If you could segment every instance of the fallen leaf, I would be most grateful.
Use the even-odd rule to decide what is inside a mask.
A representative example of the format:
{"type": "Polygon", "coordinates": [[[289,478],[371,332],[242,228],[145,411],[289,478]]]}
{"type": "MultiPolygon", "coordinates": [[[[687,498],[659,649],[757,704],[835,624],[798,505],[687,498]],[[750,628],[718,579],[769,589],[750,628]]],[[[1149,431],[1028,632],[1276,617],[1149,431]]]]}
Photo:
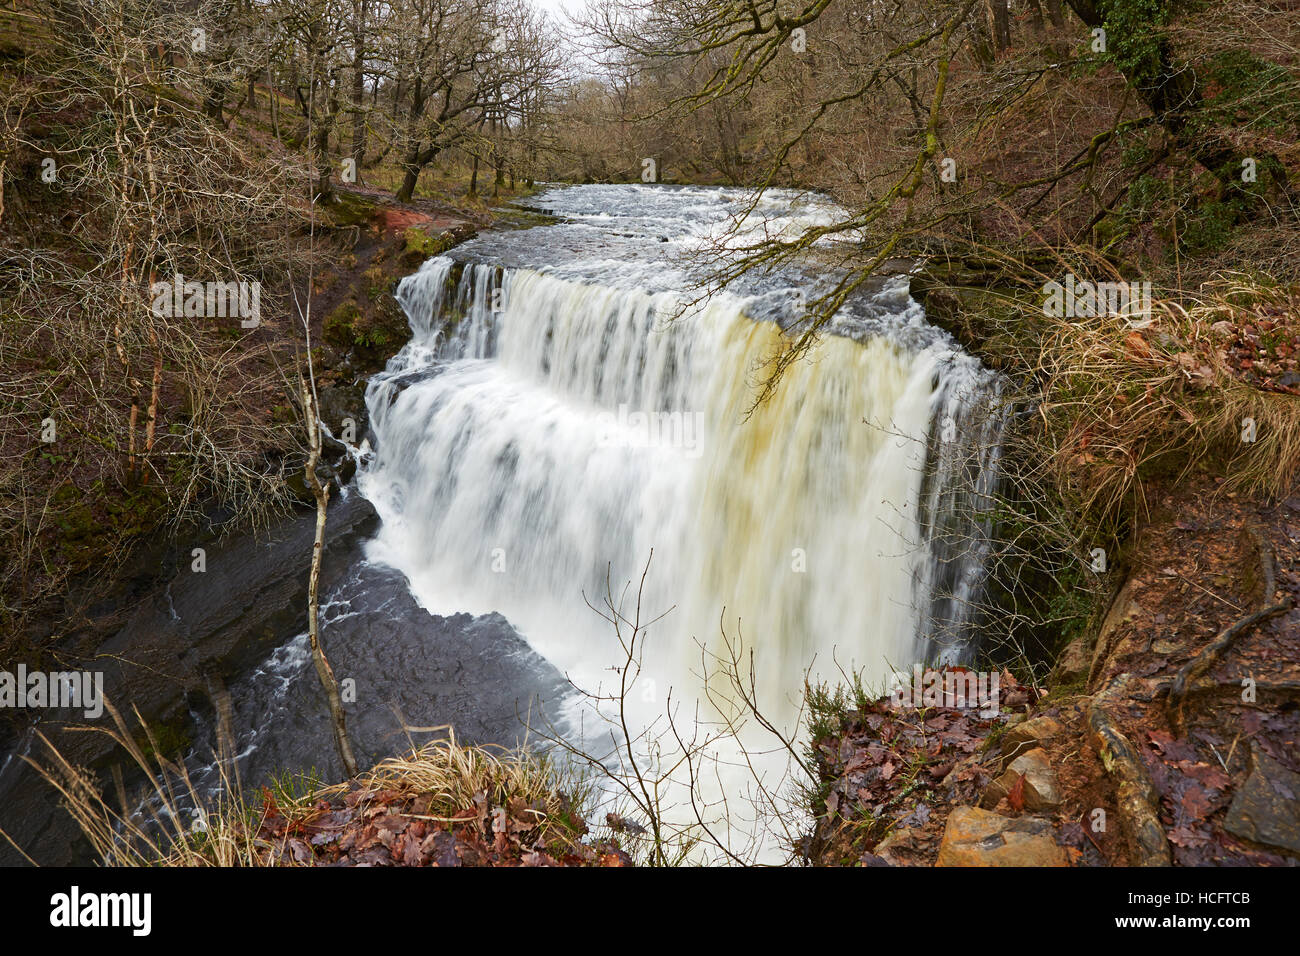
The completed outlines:
{"type": "Polygon", "coordinates": [[[1010,789],[1007,795],[1007,799],[1013,809],[1018,812],[1023,811],[1025,803],[1024,791],[1025,783],[1025,774],[1018,774],[1017,779],[1010,789]]]}

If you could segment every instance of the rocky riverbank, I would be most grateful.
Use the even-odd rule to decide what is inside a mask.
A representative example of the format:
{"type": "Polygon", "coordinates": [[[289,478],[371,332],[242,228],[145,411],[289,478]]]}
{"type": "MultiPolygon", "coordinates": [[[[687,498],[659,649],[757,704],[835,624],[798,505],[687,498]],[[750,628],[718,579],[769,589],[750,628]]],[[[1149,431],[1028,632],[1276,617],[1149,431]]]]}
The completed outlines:
{"type": "Polygon", "coordinates": [[[1175,490],[1156,493],[1150,517],[1137,529],[1121,584],[1100,627],[1067,647],[1045,687],[1012,687],[996,720],[952,708],[896,711],[887,699],[839,702],[813,743],[822,780],[813,808],[818,823],[804,850],[813,864],[914,866],[1295,865],[1300,862],[1300,710],[1295,706],[1300,690],[1300,498],[1269,505],[1225,492],[1205,476],[1175,490]]]}

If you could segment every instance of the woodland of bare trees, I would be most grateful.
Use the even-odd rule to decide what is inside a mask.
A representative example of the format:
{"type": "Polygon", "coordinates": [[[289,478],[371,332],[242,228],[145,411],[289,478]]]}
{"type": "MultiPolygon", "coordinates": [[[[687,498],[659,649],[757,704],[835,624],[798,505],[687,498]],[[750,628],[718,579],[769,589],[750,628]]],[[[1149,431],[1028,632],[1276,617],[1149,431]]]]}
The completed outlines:
{"type": "Polygon", "coordinates": [[[897,256],[939,256],[959,279],[1042,285],[1045,264],[1100,262],[1177,287],[1246,261],[1276,277],[1295,276],[1298,246],[1300,142],[1300,18],[1293,2],[1262,0],[1204,3],[1179,0],[812,0],[804,2],[701,0],[595,0],[580,18],[579,36],[596,65],[596,75],[568,89],[556,124],[557,156],[572,156],[566,174],[580,178],[635,178],[637,157],[655,157],[660,180],[800,187],[831,194],[847,212],[841,219],[780,242],[762,242],[722,266],[719,281],[821,248],[834,237],[849,269],[775,367],[773,379],[811,344],[822,321],[863,281],[897,256]],[[598,123],[608,128],[607,149],[583,152],[577,144],[598,123]]]}
{"type": "MultiPolygon", "coordinates": [[[[943,195],[946,229],[962,216],[1001,204],[1031,203],[1055,238],[1084,238],[1138,176],[1163,162],[1211,176],[1245,206],[1271,189],[1291,201],[1294,191],[1284,173],[1294,164],[1296,13],[1289,2],[1194,3],[1127,0],[1060,2],[984,0],[777,3],[599,0],[588,8],[578,33],[599,66],[600,78],[570,92],[574,99],[602,100],[607,116],[623,124],[636,115],[647,132],[637,145],[668,151],[663,167],[672,178],[798,185],[832,192],[852,208],[871,200],[914,199],[927,190],[943,195]],[[1143,160],[1109,172],[1106,161],[1125,150],[1143,152],[1143,160]],[[1248,156],[1269,172],[1243,181],[1241,160],[1248,156]],[[1057,226],[1057,207],[1081,207],[1057,226]],[[946,177],[944,159],[957,161],[946,177]]],[[[862,226],[860,219],[840,226],[845,232],[862,226]]]]}
{"type": "MultiPolygon", "coordinates": [[[[0,522],[8,541],[2,592],[35,601],[80,567],[80,550],[94,540],[113,556],[155,512],[169,522],[182,522],[211,497],[257,513],[283,497],[258,450],[273,442],[273,427],[250,412],[250,404],[273,386],[252,352],[230,347],[231,328],[204,326],[178,310],[156,308],[156,285],[198,276],[233,285],[268,282],[260,308],[268,317],[278,309],[271,273],[295,268],[304,255],[293,163],[265,163],[252,146],[206,115],[221,106],[212,93],[228,80],[239,51],[233,49],[224,68],[178,53],[191,42],[190,15],[128,0],[106,4],[77,1],[15,11],[13,18],[43,39],[38,58],[6,62],[7,124],[3,280],[4,321],[0,327],[5,393],[0,428],[6,463],[0,471],[0,522]],[[100,537],[88,505],[108,493],[122,513],[125,534],[100,537]],[[51,552],[48,535],[61,532],[64,546],[51,552]],[[163,418],[163,405],[184,411],[163,418]]],[[[19,614],[19,606],[7,603],[6,616],[19,614]]]]}
{"type": "MultiPolygon", "coordinates": [[[[846,214],[801,236],[759,244],[721,269],[719,282],[846,237],[837,247],[852,267],[813,311],[824,317],[881,265],[900,255],[937,255],[966,278],[1000,272],[1037,286],[1043,262],[1099,259],[1175,286],[1242,262],[1284,278],[1296,265],[1300,18],[1290,0],[619,0],[594,0],[564,23],[521,0],[8,0],[3,15],[0,158],[5,367],[0,508],[15,536],[1,577],[28,592],[60,578],[35,542],[71,521],[90,487],[162,496],[158,512],[173,518],[212,496],[258,512],[280,499],[286,461],[283,423],[249,413],[252,406],[299,403],[267,331],[286,321],[340,191],[362,189],[403,202],[439,196],[461,202],[550,181],[655,181],[811,188],[832,195],[846,214]],[[261,328],[194,324],[152,309],[151,288],[179,276],[261,285],[261,328]],[[51,422],[59,443],[37,439],[51,422]]],[[[815,317],[775,364],[775,376],[809,346],[820,325],[815,317]]]]}
{"type": "Polygon", "coordinates": [[[312,0],[302,3],[59,0],[49,5],[18,1],[3,8],[0,228],[0,355],[4,368],[0,412],[0,524],[5,542],[0,574],[6,632],[14,639],[32,608],[72,576],[127,552],[133,539],[160,523],[176,528],[216,505],[258,522],[288,502],[285,481],[298,472],[309,451],[290,426],[300,393],[293,383],[311,272],[333,254],[325,236],[340,185],[367,184],[377,166],[392,174],[397,198],[410,199],[421,172],[454,149],[458,162],[488,169],[495,186],[538,177],[542,120],[560,65],[549,25],[525,3],[496,0],[312,0]],[[186,282],[254,298],[254,315],[196,305],[186,282]]]}

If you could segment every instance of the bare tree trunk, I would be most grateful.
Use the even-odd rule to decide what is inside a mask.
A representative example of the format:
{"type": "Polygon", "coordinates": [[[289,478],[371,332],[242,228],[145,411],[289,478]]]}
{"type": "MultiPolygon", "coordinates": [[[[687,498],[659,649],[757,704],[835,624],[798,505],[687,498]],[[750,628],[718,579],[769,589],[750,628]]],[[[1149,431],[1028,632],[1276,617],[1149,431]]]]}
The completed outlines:
{"type": "Polygon", "coordinates": [[[321,122],[315,134],[315,150],[317,158],[317,184],[315,194],[315,202],[326,203],[333,199],[332,168],[329,157],[329,150],[328,143],[330,134],[329,125],[321,122]]]}
{"type": "Polygon", "coordinates": [[[306,478],[316,502],[316,524],[309,582],[308,607],[309,639],[316,671],[327,699],[336,744],[346,775],[351,778],[357,775],[358,769],[346,728],[346,717],[337,680],[320,641],[319,616],[319,583],[330,486],[321,482],[316,472],[321,456],[321,436],[318,412],[312,388],[304,381],[301,385],[304,411],[309,437],[309,456],[306,468],[306,478]]]}
{"type": "Polygon", "coordinates": [[[493,198],[497,198],[504,181],[504,156],[499,137],[498,124],[494,116],[492,123],[492,144],[494,171],[494,177],[493,198]]]}
{"type": "Polygon", "coordinates": [[[1008,0],[987,0],[988,5],[991,31],[995,55],[1005,51],[1010,45],[1010,21],[1008,5],[1008,0]]]}
{"type": "Polygon", "coordinates": [[[204,114],[214,122],[222,125],[225,94],[225,89],[223,84],[211,80],[206,85],[207,90],[204,102],[204,114]]]}
{"type": "Polygon", "coordinates": [[[364,83],[365,51],[364,47],[366,6],[365,0],[354,0],[353,9],[353,60],[351,154],[354,161],[356,183],[361,184],[361,169],[365,151],[366,126],[364,98],[365,94],[364,83]]]}
{"type": "Polygon", "coordinates": [[[318,121],[314,135],[314,148],[316,156],[317,184],[315,201],[322,203],[333,201],[334,191],[332,180],[333,168],[329,152],[329,141],[339,107],[339,78],[331,73],[325,77],[321,84],[321,94],[325,99],[325,111],[318,121]]]}
{"type": "Polygon", "coordinates": [[[1030,28],[1035,35],[1041,34],[1044,29],[1044,20],[1042,7],[1039,0],[1028,0],[1027,6],[1028,6],[1030,18],[1030,28]]]}
{"type": "Polygon", "coordinates": [[[278,92],[274,80],[271,64],[268,62],[267,70],[268,80],[268,91],[269,95],[274,136],[278,142],[282,140],[279,119],[279,108],[278,104],[279,98],[278,92]]]}
{"type": "Polygon", "coordinates": [[[413,199],[414,190],[418,182],[418,178],[422,168],[418,160],[418,147],[412,150],[411,156],[404,165],[404,172],[403,181],[395,195],[395,199],[400,202],[409,202],[413,199]]]}
{"type": "Polygon", "coordinates": [[[139,382],[132,377],[130,383],[133,397],[129,416],[128,461],[128,482],[131,487],[136,486],[137,473],[136,434],[140,412],[138,393],[139,382]]]}
{"type": "MultiPolygon", "coordinates": [[[[994,59],[994,53],[987,34],[986,24],[983,18],[975,16],[969,19],[966,26],[970,33],[970,45],[972,56],[982,70],[992,64],[994,59]]],[[[805,141],[805,155],[809,147],[805,141]]]]}
{"type": "MultiPolygon", "coordinates": [[[[478,146],[476,144],[473,156],[471,178],[469,186],[468,198],[473,199],[477,197],[477,189],[480,161],[478,146]]],[[[479,122],[478,131],[480,138],[487,123],[486,117],[479,122]]]]}
{"type": "Polygon", "coordinates": [[[141,485],[148,485],[149,473],[147,466],[148,457],[154,445],[157,416],[158,412],[163,370],[163,354],[160,347],[156,329],[151,326],[149,332],[150,340],[155,352],[153,368],[150,399],[147,412],[144,452],[146,466],[142,468],[141,485]]]}

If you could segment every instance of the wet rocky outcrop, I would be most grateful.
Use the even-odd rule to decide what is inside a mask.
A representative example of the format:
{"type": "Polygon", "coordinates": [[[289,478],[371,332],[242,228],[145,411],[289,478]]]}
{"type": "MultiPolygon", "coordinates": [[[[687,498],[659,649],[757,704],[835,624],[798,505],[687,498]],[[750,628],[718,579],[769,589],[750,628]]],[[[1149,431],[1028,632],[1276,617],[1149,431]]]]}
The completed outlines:
{"type": "MultiPolygon", "coordinates": [[[[405,576],[392,568],[359,560],[322,600],[322,639],[342,688],[349,732],[358,760],[363,766],[447,735],[450,727],[458,744],[516,747],[562,723],[561,705],[571,689],[561,673],[534,651],[501,614],[435,616],[415,602],[405,576]]],[[[330,782],[344,777],[333,743],[331,725],[304,636],[299,636],[229,688],[232,728],[239,751],[248,754],[239,767],[244,787],[258,787],[286,772],[312,774],[330,782]]],[[[200,734],[209,748],[215,734],[207,725],[200,734]]]]}
{"type": "MultiPolygon", "coordinates": [[[[203,705],[214,686],[265,658],[276,645],[305,627],[308,569],[314,534],[315,514],[299,514],[264,534],[235,537],[203,546],[202,571],[195,570],[198,557],[182,549],[178,568],[133,601],[125,625],[91,654],[68,664],[69,669],[103,672],[103,695],[115,704],[135,709],[149,724],[174,729],[174,735],[187,735],[191,708],[203,705]]],[[[0,827],[33,855],[41,865],[67,864],[80,859],[80,835],[70,817],[57,805],[56,796],[20,759],[7,760],[0,776],[0,827]]],[[[358,495],[334,503],[329,514],[323,572],[325,587],[337,581],[359,557],[360,542],[375,529],[378,519],[372,507],[358,495]]],[[[107,735],[67,731],[67,725],[111,725],[108,713],[91,722],[82,713],[39,712],[35,729],[48,736],[70,762],[97,770],[109,766],[116,749],[107,735]]],[[[40,756],[43,749],[29,732],[16,742],[17,752],[40,756]]],[[[6,843],[0,846],[0,863],[18,863],[22,858],[6,843]]]]}

